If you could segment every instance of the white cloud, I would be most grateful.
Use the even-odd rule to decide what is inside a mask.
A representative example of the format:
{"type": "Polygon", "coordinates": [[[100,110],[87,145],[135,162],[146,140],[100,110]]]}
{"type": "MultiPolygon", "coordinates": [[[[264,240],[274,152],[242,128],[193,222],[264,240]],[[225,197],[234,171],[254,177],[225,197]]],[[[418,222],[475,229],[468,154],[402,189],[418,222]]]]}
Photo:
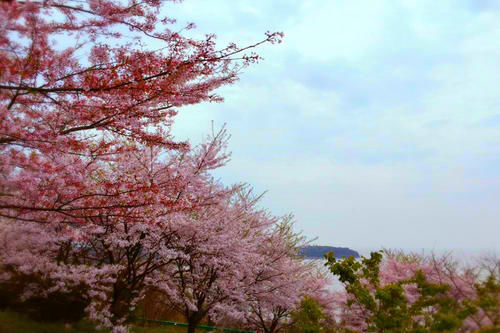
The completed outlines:
{"type": "Polygon", "coordinates": [[[173,131],[182,138],[189,137],[197,141],[210,130],[210,119],[220,125],[226,121],[232,136],[230,148],[233,152],[232,162],[215,174],[228,182],[247,181],[259,191],[270,190],[262,203],[276,213],[296,212],[300,229],[310,236],[321,236],[320,242],[359,247],[384,245],[390,247],[459,247],[464,248],[495,247],[500,250],[496,235],[500,233],[496,200],[500,195],[500,98],[497,81],[500,74],[500,12],[492,5],[478,7],[474,1],[328,1],[206,1],[186,0],[171,13],[178,18],[198,22],[201,32],[216,32],[223,42],[240,41],[248,43],[259,39],[265,30],[283,30],[286,36],[283,45],[262,47],[258,50],[267,60],[246,70],[235,85],[219,90],[226,99],[225,103],[189,107],[180,114],[173,131]]]}

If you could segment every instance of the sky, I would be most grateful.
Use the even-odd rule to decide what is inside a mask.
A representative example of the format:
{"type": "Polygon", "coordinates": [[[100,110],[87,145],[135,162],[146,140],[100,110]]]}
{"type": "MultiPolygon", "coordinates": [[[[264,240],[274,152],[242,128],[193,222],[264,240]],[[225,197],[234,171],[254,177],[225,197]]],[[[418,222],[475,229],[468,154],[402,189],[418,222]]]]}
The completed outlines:
{"type": "Polygon", "coordinates": [[[178,139],[189,139],[195,144],[211,131],[211,121],[218,127],[225,124],[232,137],[228,146],[232,154],[231,163],[213,174],[227,184],[245,182],[253,186],[256,192],[267,191],[261,205],[277,215],[294,213],[298,230],[318,244],[359,248],[372,248],[500,250],[500,95],[498,82],[500,77],[500,1],[491,0],[448,1],[338,0],[237,0],[186,0],[182,3],[167,6],[164,13],[177,19],[180,24],[196,22],[196,34],[216,33],[221,47],[233,41],[243,46],[262,39],[265,31],[284,31],[285,37],[280,45],[264,45],[256,50],[265,60],[244,70],[238,82],[216,91],[225,98],[225,103],[201,104],[182,108],[172,130],[178,139]]]}

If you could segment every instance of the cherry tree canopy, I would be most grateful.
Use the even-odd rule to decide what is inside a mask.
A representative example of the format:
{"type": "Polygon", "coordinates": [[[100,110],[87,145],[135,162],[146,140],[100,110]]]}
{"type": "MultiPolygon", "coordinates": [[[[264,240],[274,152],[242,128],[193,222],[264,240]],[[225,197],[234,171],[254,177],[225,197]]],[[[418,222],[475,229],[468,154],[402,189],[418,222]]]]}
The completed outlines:
{"type": "MultiPolygon", "coordinates": [[[[263,43],[279,43],[282,33],[267,33],[262,41],[243,47],[232,44],[217,50],[214,34],[200,40],[184,37],[181,31],[173,31],[174,19],[161,16],[161,0],[131,1],[96,0],[82,1],[1,1],[0,6],[0,238],[0,280],[13,282],[17,276],[29,276],[33,283],[24,286],[23,297],[76,292],[87,301],[86,311],[91,318],[120,332],[147,285],[153,283],[173,260],[182,256],[178,244],[187,233],[180,228],[194,222],[191,214],[204,214],[207,207],[224,204],[235,190],[213,180],[209,172],[225,164],[229,156],[224,150],[228,137],[224,130],[209,136],[205,142],[192,150],[188,142],[176,142],[170,134],[170,127],[180,107],[205,101],[223,101],[213,90],[223,85],[234,83],[240,70],[259,59],[251,49],[263,43]],[[179,216],[190,222],[181,223],[179,216]]],[[[193,29],[191,23],[183,29],[193,29]]]]}

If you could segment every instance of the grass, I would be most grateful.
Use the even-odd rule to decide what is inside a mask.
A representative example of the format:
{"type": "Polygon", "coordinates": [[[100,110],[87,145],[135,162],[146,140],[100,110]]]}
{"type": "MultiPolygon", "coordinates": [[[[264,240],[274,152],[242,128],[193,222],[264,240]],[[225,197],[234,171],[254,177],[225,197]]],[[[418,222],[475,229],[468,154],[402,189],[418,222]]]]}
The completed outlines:
{"type": "Polygon", "coordinates": [[[63,323],[40,322],[29,319],[25,316],[18,313],[7,311],[0,311],[0,333],[44,333],[66,333],[70,332],[75,333],[106,332],[104,331],[97,331],[94,325],[87,321],[82,321],[72,324],[70,328],[63,323]]]}
{"type": "MultiPolygon", "coordinates": [[[[98,333],[109,333],[109,330],[97,330],[93,324],[86,320],[82,320],[69,326],[61,322],[46,322],[34,321],[19,313],[8,311],[0,311],[0,333],[98,333]]],[[[150,326],[150,325],[142,327],[142,326],[132,326],[131,333],[183,333],[187,332],[187,328],[183,327],[165,326],[150,326]]],[[[197,332],[208,332],[205,330],[197,330],[197,332]]]]}

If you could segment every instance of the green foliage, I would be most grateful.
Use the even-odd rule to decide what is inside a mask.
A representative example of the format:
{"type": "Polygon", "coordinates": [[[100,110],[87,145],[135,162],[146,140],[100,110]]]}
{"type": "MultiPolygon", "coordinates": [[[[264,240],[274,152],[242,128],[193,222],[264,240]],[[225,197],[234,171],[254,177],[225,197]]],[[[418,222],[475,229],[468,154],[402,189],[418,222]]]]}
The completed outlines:
{"type": "Polygon", "coordinates": [[[405,280],[401,279],[391,283],[381,284],[379,276],[382,259],[382,252],[372,252],[369,258],[362,257],[358,262],[352,257],[341,260],[336,260],[332,252],[326,255],[327,261],[326,265],[330,270],[344,285],[349,297],[347,304],[348,308],[354,305],[368,311],[368,315],[363,318],[369,332],[419,333],[432,332],[456,332],[461,326],[464,319],[475,311],[474,306],[466,302],[460,303],[446,294],[450,287],[445,284],[435,284],[428,281],[424,273],[420,270],[416,272],[412,278],[405,280]],[[410,302],[404,289],[410,285],[416,288],[415,302],[410,302]]]}
{"type": "Polygon", "coordinates": [[[491,320],[493,326],[484,329],[479,332],[482,333],[500,333],[500,281],[498,277],[492,274],[490,274],[486,280],[480,283],[476,284],[476,288],[477,296],[473,301],[473,305],[477,307],[482,310],[487,317],[491,320]]]}
{"type": "Polygon", "coordinates": [[[323,319],[323,315],[322,310],[320,306],[317,301],[310,297],[306,296],[301,302],[300,307],[297,311],[292,314],[292,318],[293,326],[289,331],[291,333],[316,333],[323,332],[321,325],[321,320],[323,319]]]}

